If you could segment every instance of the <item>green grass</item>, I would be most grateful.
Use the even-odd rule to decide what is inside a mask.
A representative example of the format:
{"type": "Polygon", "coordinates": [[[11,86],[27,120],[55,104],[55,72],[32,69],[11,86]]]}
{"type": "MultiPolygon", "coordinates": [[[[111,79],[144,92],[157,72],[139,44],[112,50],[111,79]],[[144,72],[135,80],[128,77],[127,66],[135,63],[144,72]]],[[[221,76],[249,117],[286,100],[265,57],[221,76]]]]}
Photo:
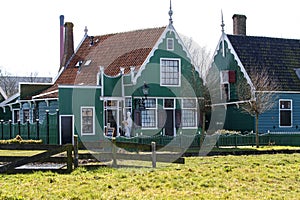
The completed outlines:
{"type": "Polygon", "coordinates": [[[0,175],[0,199],[298,199],[300,192],[300,154],[277,154],[273,155],[241,156],[191,157],[186,158],[186,164],[182,165],[178,164],[159,164],[157,168],[100,168],[93,170],[87,170],[83,168],[78,168],[70,174],[58,174],[50,172],[38,172],[30,174],[0,175]]]}

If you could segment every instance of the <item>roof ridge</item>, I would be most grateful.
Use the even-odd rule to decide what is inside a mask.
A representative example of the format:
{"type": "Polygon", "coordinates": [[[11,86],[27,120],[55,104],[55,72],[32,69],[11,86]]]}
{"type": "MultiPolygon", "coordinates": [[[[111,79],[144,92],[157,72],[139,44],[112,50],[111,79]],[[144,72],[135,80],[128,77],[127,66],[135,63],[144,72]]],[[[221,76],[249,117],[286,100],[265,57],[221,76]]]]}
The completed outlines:
{"type": "Polygon", "coordinates": [[[245,35],[239,35],[231,34],[227,34],[227,36],[232,37],[230,36],[239,37],[245,37],[260,38],[274,39],[285,40],[289,40],[300,41],[300,39],[288,38],[273,37],[267,36],[261,36],[245,35]]]}
{"type": "Polygon", "coordinates": [[[99,37],[108,36],[127,33],[139,32],[143,31],[156,30],[165,28],[168,26],[162,26],[160,27],[146,28],[133,30],[129,31],[117,32],[113,33],[109,33],[101,35],[96,35],[93,37],[99,37]]]}

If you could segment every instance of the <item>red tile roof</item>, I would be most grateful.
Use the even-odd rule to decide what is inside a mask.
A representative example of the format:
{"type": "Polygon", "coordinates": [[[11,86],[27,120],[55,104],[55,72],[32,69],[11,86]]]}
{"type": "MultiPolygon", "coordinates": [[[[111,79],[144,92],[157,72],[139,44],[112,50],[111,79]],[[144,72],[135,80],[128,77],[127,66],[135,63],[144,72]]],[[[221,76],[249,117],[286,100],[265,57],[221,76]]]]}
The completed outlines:
{"type": "MultiPolygon", "coordinates": [[[[77,51],[70,60],[67,66],[56,81],[53,86],[42,92],[44,94],[58,89],[58,85],[97,85],[97,75],[100,66],[104,67],[104,74],[111,76],[117,76],[120,72],[120,68],[125,68],[124,74],[130,73],[130,67],[135,67],[135,70],[139,70],[140,66],[142,65],[157,42],[167,27],[162,27],[160,28],[156,28],[139,30],[99,36],[93,36],[93,45],[90,45],[91,37],[86,37],[85,39],[79,47],[77,51]],[[79,69],[76,65],[79,61],[84,61],[79,69]],[[90,65],[85,65],[86,60],[91,60],[90,65]]],[[[48,98],[47,95],[39,97],[42,98],[48,98]]],[[[50,97],[54,97],[52,93],[50,97]]]]}

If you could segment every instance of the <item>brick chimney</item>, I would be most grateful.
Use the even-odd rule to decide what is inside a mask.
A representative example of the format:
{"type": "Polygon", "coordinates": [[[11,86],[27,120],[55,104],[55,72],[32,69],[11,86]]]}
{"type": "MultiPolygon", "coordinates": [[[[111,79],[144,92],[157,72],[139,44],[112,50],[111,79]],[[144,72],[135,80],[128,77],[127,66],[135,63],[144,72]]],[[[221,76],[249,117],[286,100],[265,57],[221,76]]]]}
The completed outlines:
{"type": "Polygon", "coordinates": [[[67,63],[71,56],[73,55],[74,51],[73,31],[73,23],[69,22],[66,22],[64,26],[65,28],[64,48],[64,53],[62,61],[60,68],[61,69],[64,65],[65,67],[67,63]]]}
{"type": "Polygon", "coordinates": [[[246,35],[246,21],[247,17],[244,15],[234,14],[232,18],[233,20],[233,34],[236,35],[246,35]]]}

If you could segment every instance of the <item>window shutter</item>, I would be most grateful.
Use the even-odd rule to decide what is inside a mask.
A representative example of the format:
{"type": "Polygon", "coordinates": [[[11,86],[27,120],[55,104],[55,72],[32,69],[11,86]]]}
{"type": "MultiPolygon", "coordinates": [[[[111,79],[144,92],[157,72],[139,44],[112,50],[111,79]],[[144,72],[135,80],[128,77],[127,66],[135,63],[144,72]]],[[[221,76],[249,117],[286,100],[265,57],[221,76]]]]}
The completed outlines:
{"type": "Polygon", "coordinates": [[[235,83],[236,81],[236,74],[234,70],[230,70],[229,73],[229,83],[235,83]]]}
{"type": "Polygon", "coordinates": [[[180,127],[181,127],[181,110],[180,109],[176,109],[175,112],[175,125],[176,129],[180,127]]]}
{"type": "Polygon", "coordinates": [[[135,109],[134,112],[134,123],[136,127],[140,127],[141,125],[141,111],[137,109],[135,109]]]}
{"type": "Polygon", "coordinates": [[[158,109],[157,113],[158,111],[158,128],[163,128],[165,126],[166,118],[167,118],[165,110],[161,109],[158,109]]]}

